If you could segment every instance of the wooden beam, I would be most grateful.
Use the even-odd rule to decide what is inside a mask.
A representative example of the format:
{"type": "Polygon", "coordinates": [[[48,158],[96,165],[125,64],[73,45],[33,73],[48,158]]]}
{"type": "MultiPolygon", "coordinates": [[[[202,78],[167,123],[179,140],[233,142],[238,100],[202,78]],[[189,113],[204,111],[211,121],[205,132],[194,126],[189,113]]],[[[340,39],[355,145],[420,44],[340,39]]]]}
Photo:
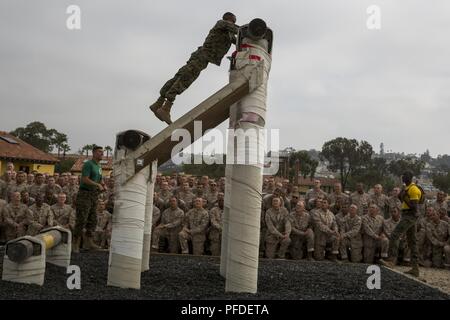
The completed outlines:
{"type": "Polygon", "coordinates": [[[249,93],[252,85],[251,80],[243,77],[238,77],[235,81],[231,82],[170,125],[126,157],[134,159],[135,172],[137,173],[155,160],[157,160],[159,164],[163,164],[171,158],[171,154],[173,147],[179,143],[179,141],[171,141],[171,136],[173,131],[179,129],[184,129],[188,130],[191,136],[191,143],[195,142],[194,131],[194,121],[202,121],[202,136],[206,130],[214,128],[224,121],[229,118],[231,104],[232,105],[237,102],[249,93]]]}

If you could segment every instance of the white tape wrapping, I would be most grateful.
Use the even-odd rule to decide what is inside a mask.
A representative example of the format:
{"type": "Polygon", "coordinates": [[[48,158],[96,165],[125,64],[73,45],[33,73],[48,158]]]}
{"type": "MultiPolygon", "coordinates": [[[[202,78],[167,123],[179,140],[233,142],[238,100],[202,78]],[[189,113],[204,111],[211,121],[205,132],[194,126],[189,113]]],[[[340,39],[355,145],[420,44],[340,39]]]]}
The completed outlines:
{"type": "MultiPolygon", "coordinates": [[[[113,217],[113,226],[111,244],[111,250],[110,254],[117,254],[138,259],[142,258],[143,239],[145,212],[145,207],[147,195],[147,184],[149,172],[149,166],[136,174],[130,180],[124,184],[119,186],[115,203],[115,211],[113,217]]],[[[115,263],[111,260],[111,264],[115,263]]],[[[124,175],[126,172],[122,172],[124,175]]]]}
{"type": "Polygon", "coordinates": [[[265,142],[265,131],[260,127],[256,125],[252,124],[248,122],[240,122],[235,129],[234,134],[235,132],[234,144],[235,142],[235,160],[234,164],[244,164],[258,167],[262,168],[264,164],[264,151],[266,143],[265,142]]]}
{"type": "Polygon", "coordinates": [[[228,248],[228,261],[226,269],[226,291],[256,293],[259,250],[260,224],[261,200],[262,178],[262,168],[253,166],[243,165],[237,165],[233,166],[232,181],[231,204],[229,217],[228,248]]]}
{"type": "Polygon", "coordinates": [[[145,215],[144,234],[150,234],[151,232],[152,223],[153,207],[154,185],[156,180],[157,170],[157,160],[156,160],[152,162],[151,167],[151,174],[150,178],[148,182],[147,196],[146,201],[145,215]]]}
{"type": "Polygon", "coordinates": [[[264,79],[263,84],[251,93],[240,100],[237,104],[240,112],[252,112],[257,114],[265,120],[266,116],[267,82],[271,66],[271,57],[264,48],[263,43],[250,42],[247,38],[244,43],[252,45],[238,52],[236,56],[236,68],[240,73],[246,77],[250,77],[250,72],[252,72],[252,67],[261,61],[264,66],[264,79]],[[251,57],[259,57],[260,60],[251,59],[251,57]]]}
{"type": "MultiPolygon", "coordinates": [[[[259,254],[259,246],[262,191],[262,178],[264,158],[265,136],[259,129],[263,129],[257,123],[236,120],[233,126],[244,130],[234,133],[241,139],[241,143],[236,141],[234,160],[242,159],[245,161],[236,161],[231,170],[227,173],[231,178],[231,184],[228,189],[230,195],[227,201],[229,205],[228,228],[226,237],[228,242],[227,247],[226,267],[220,269],[225,270],[226,284],[225,291],[256,293],[257,289],[259,254]],[[247,137],[254,142],[242,144],[242,138],[247,137]]],[[[262,85],[257,88],[231,108],[231,112],[238,115],[247,112],[257,113],[264,121],[266,117],[266,103],[267,81],[272,59],[267,52],[267,44],[249,42],[253,47],[238,53],[236,59],[236,66],[248,79],[249,66],[263,60],[264,66],[264,80],[262,85]]]]}

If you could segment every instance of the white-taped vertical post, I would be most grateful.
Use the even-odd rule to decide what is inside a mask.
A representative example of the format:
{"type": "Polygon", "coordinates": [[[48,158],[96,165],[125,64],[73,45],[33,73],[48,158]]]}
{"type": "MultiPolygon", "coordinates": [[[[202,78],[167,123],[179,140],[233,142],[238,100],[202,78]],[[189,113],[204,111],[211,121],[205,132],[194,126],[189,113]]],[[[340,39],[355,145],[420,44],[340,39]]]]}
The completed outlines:
{"type": "MultiPolygon", "coordinates": [[[[226,270],[228,255],[228,234],[230,202],[231,190],[230,185],[231,187],[231,165],[226,163],[225,172],[225,185],[224,204],[223,219],[222,224],[221,247],[220,271],[220,275],[224,277],[226,276],[226,270]]],[[[227,158],[230,154],[230,152],[227,152],[227,158]]]]}
{"type": "Polygon", "coordinates": [[[263,83],[249,94],[237,103],[237,120],[234,126],[235,130],[234,148],[235,152],[231,172],[228,222],[227,251],[227,264],[225,268],[226,278],[225,291],[256,293],[257,289],[259,254],[260,223],[262,198],[262,177],[264,162],[264,149],[265,143],[264,128],[266,113],[266,103],[267,81],[271,63],[271,58],[268,52],[268,44],[266,40],[252,41],[244,38],[243,42],[247,44],[248,49],[237,52],[235,68],[245,75],[251,65],[256,63],[253,59],[258,56],[257,60],[264,65],[263,83]]]}
{"type": "Polygon", "coordinates": [[[147,192],[146,204],[145,209],[145,213],[144,232],[142,258],[142,272],[149,270],[150,251],[151,245],[152,218],[153,212],[153,205],[154,185],[156,180],[157,168],[157,160],[152,162],[150,169],[150,176],[148,181],[147,192]]]}
{"type": "Polygon", "coordinates": [[[114,162],[114,176],[116,185],[117,195],[115,202],[114,213],[112,218],[113,224],[111,240],[107,285],[116,287],[140,289],[144,230],[145,210],[149,173],[149,165],[134,175],[134,166],[129,166],[126,160],[126,149],[116,150],[114,162]]]}

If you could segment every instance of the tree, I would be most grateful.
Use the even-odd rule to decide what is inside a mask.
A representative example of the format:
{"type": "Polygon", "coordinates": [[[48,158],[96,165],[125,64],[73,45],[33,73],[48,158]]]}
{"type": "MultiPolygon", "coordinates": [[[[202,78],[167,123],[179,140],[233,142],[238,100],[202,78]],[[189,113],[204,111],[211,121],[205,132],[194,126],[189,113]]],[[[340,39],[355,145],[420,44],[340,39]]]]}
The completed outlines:
{"type": "Polygon", "coordinates": [[[443,155],[438,155],[438,156],[433,162],[433,163],[437,168],[440,171],[445,172],[450,171],[450,155],[445,154],[443,155]]]}
{"type": "Polygon", "coordinates": [[[355,139],[350,139],[339,137],[338,138],[325,142],[320,153],[321,157],[329,162],[328,169],[334,172],[339,172],[342,186],[344,190],[350,175],[356,170],[364,167],[370,161],[373,154],[374,153],[372,147],[368,142],[364,141],[359,142],[355,139]]]}
{"type": "Polygon", "coordinates": [[[434,174],[432,177],[433,181],[433,185],[438,188],[442,191],[447,192],[445,193],[450,193],[450,171],[444,174],[434,174]]]}
{"type": "Polygon", "coordinates": [[[66,134],[60,133],[53,129],[49,130],[52,132],[52,144],[56,147],[58,155],[59,158],[61,151],[63,151],[63,149],[67,149],[68,146],[69,150],[66,151],[69,151],[70,149],[67,144],[67,139],[68,141],[66,134]]]}
{"type": "Polygon", "coordinates": [[[309,155],[308,151],[303,150],[301,151],[296,151],[291,153],[289,157],[289,165],[290,169],[289,172],[289,177],[291,181],[297,181],[298,177],[295,177],[296,172],[295,171],[295,164],[297,160],[299,163],[299,171],[305,179],[307,176],[314,177],[317,167],[319,163],[317,160],[312,159],[309,155]]]}
{"type": "Polygon", "coordinates": [[[76,161],[76,159],[70,158],[62,160],[60,162],[56,164],[55,169],[56,172],[59,173],[70,172],[70,170],[76,161]]]}
{"type": "Polygon", "coordinates": [[[399,177],[406,171],[411,171],[415,176],[419,176],[425,165],[425,163],[421,160],[416,160],[411,157],[407,157],[402,159],[401,159],[390,162],[389,167],[389,171],[394,175],[398,177],[399,177]]]}
{"type": "MultiPolygon", "coordinates": [[[[10,132],[13,135],[35,147],[40,150],[47,153],[52,151],[55,147],[58,148],[61,144],[66,143],[67,145],[67,137],[65,134],[61,133],[54,129],[49,129],[41,122],[36,121],[30,123],[25,127],[20,127],[10,132]]],[[[61,149],[58,149],[58,153],[59,153],[61,149]]]]}
{"type": "Polygon", "coordinates": [[[87,158],[89,156],[89,152],[92,151],[92,150],[94,146],[93,144],[89,144],[85,145],[77,152],[82,155],[85,154],[87,158]]]}
{"type": "Polygon", "coordinates": [[[376,184],[380,184],[384,186],[387,190],[391,190],[395,186],[396,182],[389,174],[389,166],[385,158],[378,157],[372,159],[363,167],[356,169],[349,180],[348,185],[352,188],[350,189],[355,189],[357,183],[361,182],[367,186],[373,186],[376,184]]]}
{"type": "MultiPolygon", "coordinates": [[[[224,162],[223,164],[217,164],[215,163],[211,164],[207,164],[203,162],[200,164],[194,164],[191,157],[191,164],[187,164],[183,163],[182,168],[185,173],[197,176],[207,175],[210,177],[215,178],[219,178],[225,176],[225,170],[226,156],[223,156],[224,162]]],[[[219,154],[219,158],[223,158],[220,156],[219,154]]]]}
{"type": "Polygon", "coordinates": [[[65,158],[67,151],[68,153],[71,149],[69,145],[67,144],[63,144],[61,145],[61,149],[63,152],[63,157],[65,158]]]}
{"type": "Polygon", "coordinates": [[[428,149],[422,154],[421,153],[420,160],[425,163],[429,163],[432,159],[432,158],[428,149]]]}
{"type": "Polygon", "coordinates": [[[104,148],[107,154],[106,157],[109,157],[109,153],[113,151],[111,150],[113,150],[111,146],[107,145],[109,146],[107,146],[104,148]]]}

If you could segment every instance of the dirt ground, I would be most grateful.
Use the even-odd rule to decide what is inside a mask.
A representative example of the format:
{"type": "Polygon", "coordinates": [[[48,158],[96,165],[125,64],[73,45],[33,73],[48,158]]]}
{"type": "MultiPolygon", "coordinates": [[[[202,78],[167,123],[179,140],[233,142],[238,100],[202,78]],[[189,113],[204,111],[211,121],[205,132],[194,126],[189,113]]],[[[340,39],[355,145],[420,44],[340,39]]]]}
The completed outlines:
{"type": "MultiPolygon", "coordinates": [[[[85,252],[73,256],[70,264],[79,266],[81,270],[81,290],[68,290],[66,283],[68,276],[63,268],[47,264],[45,282],[43,286],[31,285],[0,281],[0,299],[68,299],[72,300],[83,299],[91,300],[106,299],[184,299],[188,300],[209,299],[233,300],[238,299],[298,300],[373,299],[379,300],[420,299],[450,299],[450,295],[387,269],[381,267],[381,289],[369,290],[366,284],[370,274],[366,274],[368,265],[362,264],[338,264],[330,262],[317,262],[282,260],[261,260],[259,266],[258,294],[247,294],[225,293],[225,282],[219,273],[219,258],[207,256],[200,257],[176,255],[152,255],[150,262],[150,270],[142,274],[141,290],[123,289],[106,286],[108,257],[108,252],[85,252]]],[[[0,270],[3,263],[3,251],[0,249],[0,270]]]]}
{"type": "MultiPolygon", "coordinates": [[[[423,282],[434,287],[436,287],[450,295],[450,270],[443,269],[431,268],[420,267],[420,275],[418,280],[423,282]]],[[[402,272],[406,271],[410,269],[410,267],[400,266],[395,266],[395,270],[402,272]]]]}

